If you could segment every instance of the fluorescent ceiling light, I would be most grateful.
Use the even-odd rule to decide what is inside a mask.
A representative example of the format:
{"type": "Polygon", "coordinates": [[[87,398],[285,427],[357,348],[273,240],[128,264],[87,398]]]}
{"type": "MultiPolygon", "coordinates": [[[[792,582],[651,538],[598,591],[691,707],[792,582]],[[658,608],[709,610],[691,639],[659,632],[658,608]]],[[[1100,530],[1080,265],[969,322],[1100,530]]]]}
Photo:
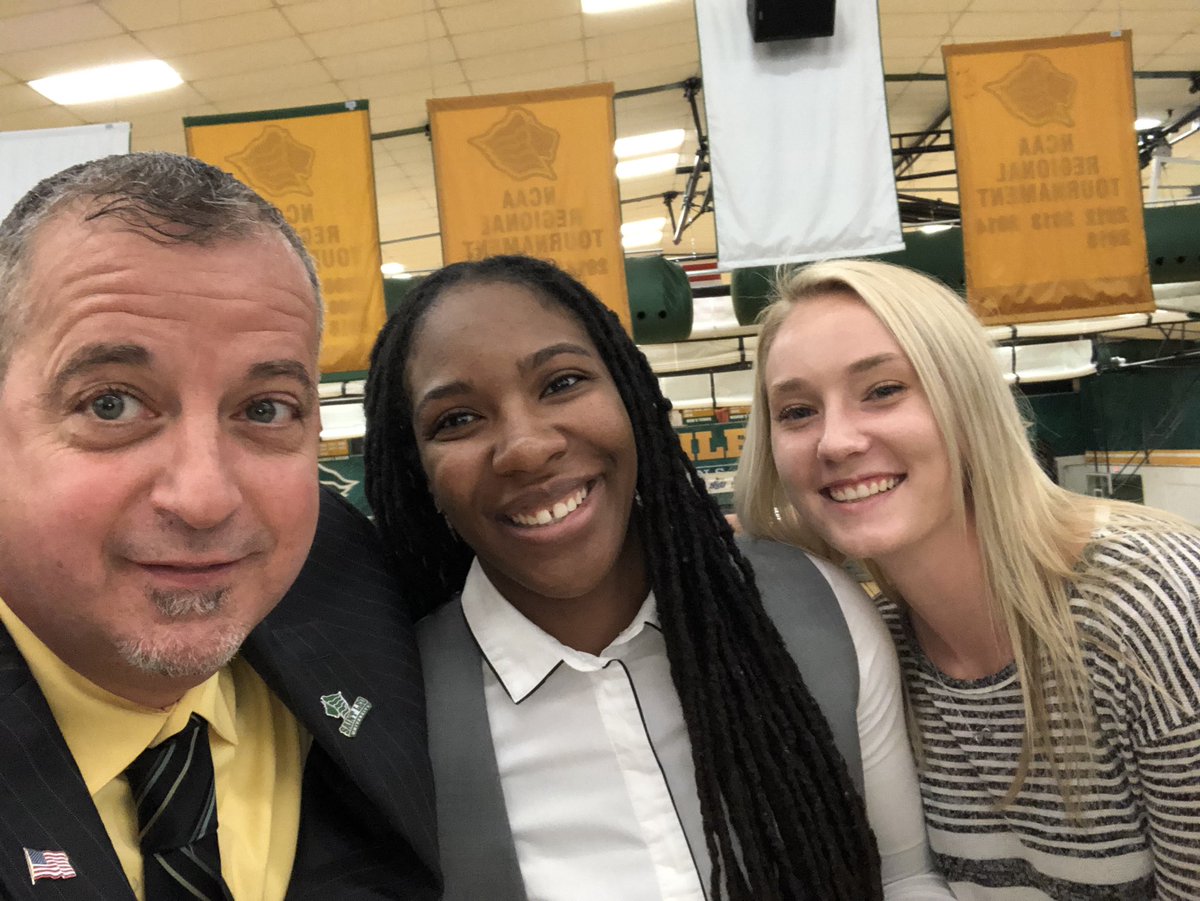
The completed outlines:
{"type": "Polygon", "coordinates": [[[407,270],[403,263],[391,262],[386,262],[381,265],[380,269],[382,274],[386,277],[397,277],[402,275],[407,270]]]}
{"type": "Polygon", "coordinates": [[[627,249],[658,244],[662,241],[663,230],[667,221],[665,217],[657,217],[649,219],[632,221],[621,225],[622,246],[627,249]]]}
{"type": "Polygon", "coordinates": [[[920,232],[928,234],[933,234],[951,229],[953,225],[949,223],[931,223],[918,227],[920,232]]]}
{"type": "Polygon", "coordinates": [[[658,174],[674,170],[678,166],[679,153],[666,153],[618,162],[615,167],[618,179],[630,179],[658,174]]]}
{"type": "Polygon", "coordinates": [[[145,60],[137,62],[117,64],[75,71],[29,81],[29,86],[54,102],[63,105],[82,104],[156,92],[177,86],[183,82],[177,72],[161,60],[145,60]]]}
{"type": "Polygon", "coordinates": [[[1139,131],[1158,127],[1163,124],[1163,120],[1155,117],[1138,117],[1134,123],[1134,128],[1139,131]]]}
{"type": "Polygon", "coordinates": [[[605,13],[626,10],[641,7],[662,4],[666,0],[582,0],[582,13],[591,14],[605,13]]]}
{"type": "Polygon", "coordinates": [[[620,159],[658,153],[671,150],[676,150],[682,145],[684,138],[684,129],[672,129],[632,136],[616,140],[614,147],[615,154],[620,159]]]}

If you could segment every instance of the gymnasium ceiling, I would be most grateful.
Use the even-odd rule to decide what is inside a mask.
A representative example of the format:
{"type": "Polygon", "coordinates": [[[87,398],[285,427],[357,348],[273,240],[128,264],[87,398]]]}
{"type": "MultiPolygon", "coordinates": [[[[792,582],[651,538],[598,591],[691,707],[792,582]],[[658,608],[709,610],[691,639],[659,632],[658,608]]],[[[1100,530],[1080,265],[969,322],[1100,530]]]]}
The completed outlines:
{"type": "MultiPolygon", "coordinates": [[[[402,133],[373,142],[383,257],[418,272],[441,264],[430,145],[423,132],[426,98],[485,94],[605,81],[615,82],[618,137],[677,127],[688,131],[679,166],[689,166],[696,149],[696,130],[681,87],[641,92],[701,75],[692,0],[667,0],[649,8],[597,15],[582,15],[579,0],[34,0],[0,0],[0,130],[21,130],[113,121],[131,121],[133,148],[184,152],[182,117],[369,99],[373,134],[402,133]],[[55,105],[26,85],[32,79],[78,68],[149,57],[163,58],[181,74],[185,84],[157,95],[69,107],[55,105]]],[[[1195,0],[903,0],[879,0],[890,125],[893,133],[921,132],[938,119],[947,106],[940,49],[941,45],[1131,28],[1136,73],[1177,73],[1177,77],[1137,77],[1138,113],[1171,120],[1200,106],[1190,74],[1200,71],[1200,3],[1195,0]]],[[[687,175],[670,173],[621,182],[623,219],[629,221],[665,215],[664,193],[684,190],[687,175]]],[[[1173,200],[1200,193],[1200,156],[1200,132],[1177,142],[1163,176],[1160,197],[1173,200]]],[[[669,254],[715,253],[711,215],[704,215],[673,245],[668,229],[661,249],[669,254]]],[[[953,176],[904,180],[899,190],[916,198],[957,202],[953,176]]],[[[908,174],[953,169],[951,153],[922,155],[908,174]]]]}

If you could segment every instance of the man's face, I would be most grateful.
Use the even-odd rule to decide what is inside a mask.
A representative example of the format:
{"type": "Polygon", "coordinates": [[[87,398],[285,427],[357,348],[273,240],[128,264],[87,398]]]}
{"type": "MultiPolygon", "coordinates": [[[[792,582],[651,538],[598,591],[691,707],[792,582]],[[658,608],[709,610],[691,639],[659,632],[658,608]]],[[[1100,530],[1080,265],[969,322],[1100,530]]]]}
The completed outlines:
{"type": "Polygon", "coordinates": [[[64,661],[101,686],[143,704],[165,705],[225,663],[248,633],[279,600],[300,569],[315,531],[318,503],[316,472],[319,420],[315,389],[318,335],[312,291],[302,264],[280,236],[269,234],[206,246],[156,243],[109,220],[83,224],[70,210],[45,224],[34,237],[28,278],[20,293],[30,310],[0,388],[0,467],[6,483],[0,495],[0,597],[64,661]]]}

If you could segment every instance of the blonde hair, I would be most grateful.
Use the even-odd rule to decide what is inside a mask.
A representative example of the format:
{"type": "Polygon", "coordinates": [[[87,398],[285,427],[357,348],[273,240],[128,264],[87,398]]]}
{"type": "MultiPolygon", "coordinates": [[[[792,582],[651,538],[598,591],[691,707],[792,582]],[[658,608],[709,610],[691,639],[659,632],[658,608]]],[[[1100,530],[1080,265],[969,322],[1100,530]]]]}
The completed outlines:
{"type": "MultiPolygon", "coordinates": [[[[802,518],[787,496],[771,452],[771,426],[763,373],[778,330],[798,304],[833,293],[860,299],[892,334],[917,373],[946,446],[957,513],[965,529],[969,502],[982,563],[988,605],[1011,643],[1023,697],[1026,727],[1016,776],[1004,803],[1010,803],[1021,789],[1035,755],[1047,761],[1069,804],[1075,794],[1069,789],[1091,761],[1089,747],[1094,718],[1080,635],[1071,614],[1069,584],[1080,577],[1075,570],[1103,507],[1109,529],[1187,527],[1186,523],[1141,507],[1079,495],[1057,486],[1048,478],[1033,455],[1019,410],[993,359],[989,338],[960,297],[939,282],[912,270],[879,261],[847,260],[814,264],[780,277],[777,300],[764,311],[755,367],[752,411],[735,485],[735,510],[747,533],[791,543],[841,563],[846,557],[825,542],[802,518]],[[1057,683],[1058,722],[1068,737],[1053,735],[1045,684],[1057,683]]],[[[891,600],[904,603],[876,565],[864,563],[891,600]]]]}

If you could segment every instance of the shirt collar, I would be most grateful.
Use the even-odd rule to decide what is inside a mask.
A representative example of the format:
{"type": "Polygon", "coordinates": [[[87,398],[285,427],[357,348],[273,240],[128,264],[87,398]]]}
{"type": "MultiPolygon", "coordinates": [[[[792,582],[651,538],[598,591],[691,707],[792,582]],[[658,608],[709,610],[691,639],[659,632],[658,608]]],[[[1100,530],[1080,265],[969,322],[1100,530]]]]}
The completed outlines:
{"type": "Polygon", "coordinates": [[[653,591],[649,593],[632,621],[599,656],[569,648],[541,629],[516,610],[491,582],[476,559],[469,570],[461,598],[465,619],[484,657],[512,700],[518,704],[539,687],[561,663],[581,672],[597,671],[621,656],[626,646],[640,636],[647,625],[659,628],[653,591]]]}
{"type": "Polygon", "coordinates": [[[161,742],[182,729],[193,711],[206,719],[217,739],[237,745],[236,700],[233,677],[227,665],[202,683],[188,690],[178,702],[166,709],[147,708],[108,692],[71,668],[55,654],[0,599],[0,622],[9,632],[32,673],[81,772],[89,793],[93,795],[123,772],[143,750],[161,742]]]}

